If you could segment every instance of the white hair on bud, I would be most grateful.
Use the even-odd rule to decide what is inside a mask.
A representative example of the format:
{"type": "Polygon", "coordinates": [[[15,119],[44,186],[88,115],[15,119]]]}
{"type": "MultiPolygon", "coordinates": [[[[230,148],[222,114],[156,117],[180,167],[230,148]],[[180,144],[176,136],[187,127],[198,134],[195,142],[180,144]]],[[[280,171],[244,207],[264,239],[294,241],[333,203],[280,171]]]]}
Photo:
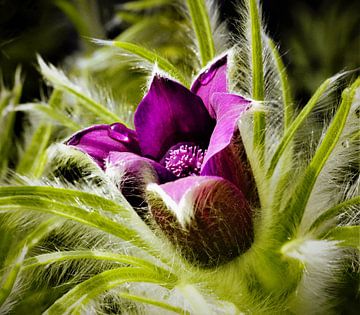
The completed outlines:
{"type": "Polygon", "coordinates": [[[162,201],[166,206],[173,214],[177,216],[179,211],[179,207],[177,203],[160,187],[160,185],[153,183],[151,183],[147,185],[146,189],[149,193],[154,195],[154,196],[158,197],[157,199],[162,201]]]}
{"type": "MultiPolygon", "coordinates": [[[[306,233],[313,222],[325,211],[341,202],[355,197],[359,195],[360,179],[359,172],[356,170],[359,164],[360,148],[360,143],[358,138],[354,137],[359,128],[360,120],[357,113],[360,109],[360,88],[357,88],[344,129],[340,137],[327,162],[321,172],[316,182],[305,211],[299,230],[300,235],[306,233]]],[[[336,216],[337,220],[333,222],[333,226],[337,222],[350,225],[356,225],[360,224],[360,218],[355,215],[356,211],[341,212],[342,217],[336,216]]],[[[359,205],[354,205],[354,208],[359,209],[359,205]]],[[[323,136],[325,135],[327,129],[324,129],[323,136]]]]}
{"type": "Polygon", "coordinates": [[[295,244],[291,246],[283,246],[283,254],[298,260],[304,265],[304,271],[300,282],[293,296],[293,300],[290,304],[295,312],[299,314],[332,314],[332,309],[334,305],[332,302],[332,288],[337,287],[342,267],[342,256],[344,253],[344,249],[338,248],[338,241],[316,240],[306,239],[308,240],[296,240],[291,243],[295,244]]]}

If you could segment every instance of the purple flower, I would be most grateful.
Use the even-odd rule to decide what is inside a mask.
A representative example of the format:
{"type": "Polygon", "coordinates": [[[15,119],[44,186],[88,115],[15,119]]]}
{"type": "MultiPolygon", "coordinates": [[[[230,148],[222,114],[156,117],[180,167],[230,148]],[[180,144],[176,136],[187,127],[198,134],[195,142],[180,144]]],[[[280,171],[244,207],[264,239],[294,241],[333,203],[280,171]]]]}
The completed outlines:
{"type": "Polygon", "coordinates": [[[137,108],[135,115],[135,130],[131,130],[119,123],[108,125],[97,125],[76,133],[66,143],[79,149],[90,155],[104,171],[116,181],[128,201],[137,208],[141,207],[146,199],[153,218],[161,229],[180,249],[186,258],[203,266],[210,266],[227,261],[245,251],[251,244],[253,232],[249,201],[253,192],[251,177],[239,139],[237,123],[242,114],[250,107],[250,102],[239,95],[228,93],[227,80],[227,57],[223,56],[197,77],[190,90],[170,79],[157,75],[153,77],[149,90],[137,108]]]}

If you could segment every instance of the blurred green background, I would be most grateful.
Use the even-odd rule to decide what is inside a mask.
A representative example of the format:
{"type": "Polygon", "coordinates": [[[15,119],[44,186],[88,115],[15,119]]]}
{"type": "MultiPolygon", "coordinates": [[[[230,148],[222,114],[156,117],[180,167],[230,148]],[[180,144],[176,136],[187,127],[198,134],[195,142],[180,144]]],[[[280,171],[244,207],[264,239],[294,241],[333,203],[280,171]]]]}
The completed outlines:
{"type": "MultiPolygon", "coordinates": [[[[164,3],[172,1],[158,1],[148,0],[149,7],[142,10],[133,10],[120,5],[127,1],[111,0],[1,0],[0,5],[0,65],[4,84],[11,87],[17,65],[21,65],[26,78],[21,101],[28,101],[40,97],[42,84],[36,68],[36,53],[40,54],[44,59],[58,65],[62,64],[66,57],[79,52],[90,53],[94,46],[88,42],[88,37],[105,38],[113,38],[132,24],[130,20],[140,14],[150,14],[154,11],[164,9],[152,3],[164,3]],[[81,19],[77,17],[72,8],[76,9],[81,19]],[[128,10],[128,15],[117,13],[128,10]]],[[[284,56],[295,96],[300,103],[305,101],[318,85],[326,78],[339,71],[354,69],[360,66],[360,14],[360,2],[355,0],[321,0],[317,1],[309,0],[262,0],[264,16],[270,34],[280,45],[281,52],[284,56]]],[[[227,20],[230,31],[236,29],[231,25],[238,17],[232,1],[218,1],[222,20],[227,20]]],[[[161,38],[165,34],[159,33],[157,37],[161,38]]]]}

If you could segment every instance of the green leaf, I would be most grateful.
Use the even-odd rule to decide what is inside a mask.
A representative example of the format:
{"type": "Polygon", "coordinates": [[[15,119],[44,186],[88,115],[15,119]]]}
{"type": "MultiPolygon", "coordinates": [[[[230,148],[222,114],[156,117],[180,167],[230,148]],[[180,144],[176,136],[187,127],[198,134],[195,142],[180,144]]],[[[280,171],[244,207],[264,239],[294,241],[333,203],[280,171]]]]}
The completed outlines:
{"type": "Polygon", "coordinates": [[[173,0],[140,0],[136,1],[133,1],[124,3],[120,5],[120,8],[124,10],[135,11],[140,11],[154,8],[170,4],[173,4],[173,0]]]}
{"type": "Polygon", "coordinates": [[[0,198],[12,196],[24,196],[22,197],[30,196],[28,197],[35,196],[44,198],[48,198],[54,201],[62,203],[74,203],[74,201],[77,205],[80,201],[86,207],[96,208],[95,209],[100,207],[108,212],[115,214],[121,214],[122,217],[127,218],[131,216],[130,210],[129,210],[115,202],[95,194],[90,193],[73,189],[59,188],[48,186],[5,186],[0,188],[0,198]]]}
{"type": "Polygon", "coordinates": [[[0,85],[0,88],[2,88],[0,91],[0,115],[3,116],[6,114],[4,113],[3,113],[8,105],[11,99],[12,95],[12,93],[5,88],[0,85]]]}
{"type": "Polygon", "coordinates": [[[56,89],[67,92],[77,97],[81,102],[85,109],[87,109],[98,117],[102,119],[104,123],[110,123],[117,122],[121,120],[119,117],[104,106],[85,94],[79,87],[71,82],[65,75],[65,74],[57,69],[52,65],[48,65],[38,56],[38,61],[41,71],[41,72],[45,79],[49,81],[56,89]]]}
{"type": "Polygon", "coordinates": [[[79,222],[88,226],[96,228],[102,231],[118,237],[135,245],[153,255],[157,256],[160,260],[166,264],[171,263],[172,255],[166,252],[159,254],[163,247],[162,243],[149,227],[144,223],[133,209],[125,207],[121,204],[98,195],[76,190],[43,186],[10,186],[6,187],[0,187],[0,212],[17,211],[37,211],[49,213],[79,222]],[[112,219],[116,217],[116,221],[112,219]]]}
{"type": "Polygon", "coordinates": [[[65,13],[75,27],[79,34],[79,35],[84,36],[90,36],[92,35],[86,22],[84,19],[82,14],[79,14],[79,11],[73,3],[69,1],[63,0],[53,0],[55,5],[65,13]]]}
{"type": "Polygon", "coordinates": [[[204,0],[186,0],[188,6],[192,22],[198,42],[198,46],[201,60],[202,67],[206,66],[208,62],[212,60],[215,56],[215,51],[214,40],[212,34],[211,26],[205,2],[204,0]]]}
{"type": "MultiPolygon", "coordinates": [[[[113,40],[123,42],[128,42],[135,41],[139,42],[141,39],[146,42],[150,40],[145,36],[149,36],[155,30],[161,29],[165,31],[170,33],[179,31],[179,27],[178,23],[174,23],[169,17],[165,17],[158,14],[156,16],[155,14],[148,17],[144,18],[138,22],[132,25],[126,29],[113,40]]],[[[169,47],[175,43],[168,43],[169,47]]]]}
{"type": "Polygon", "coordinates": [[[125,42],[133,41],[137,39],[138,36],[144,32],[144,30],[151,29],[151,31],[154,27],[154,24],[159,22],[159,20],[162,17],[156,16],[154,18],[148,17],[150,18],[144,18],[136,23],[127,28],[120,34],[115,38],[116,41],[125,42]]]}
{"type": "MultiPolygon", "coordinates": [[[[265,92],[264,81],[263,64],[262,41],[262,35],[261,22],[258,9],[257,0],[248,0],[249,10],[251,41],[251,53],[252,75],[252,98],[257,101],[263,101],[265,92]]],[[[263,161],[265,146],[265,128],[266,124],[265,113],[262,111],[258,111],[254,113],[254,140],[253,138],[254,148],[259,151],[261,163],[263,161]]]]}
{"type": "Polygon", "coordinates": [[[189,84],[181,72],[172,64],[165,58],[156,53],[149,50],[141,46],[131,43],[116,41],[109,41],[95,40],[96,43],[114,46],[120,48],[137,56],[153,64],[157,64],[160,69],[166,72],[186,86],[189,86],[189,84]]]}
{"type": "Polygon", "coordinates": [[[82,128],[81,127],[81,126],[75,122],[62,111],[56,108],[54,108],[46,104],[38,103],[29,103],[20,105],[15,109],[18,111],[38,111],[43,113],[49,117],[50,118],[56,121],[62,125],[68,128],[72,131],[76,131],[82,128]]]}
{"type": "Polygon", "coordinates": [[[56,89],[55,88],[51,94],[50,98],[48,102],[49,106],[50,106],[54,109],[60,109],[62,105],[63,97],[63,92],[59,90],[56,89]]]}
{"type": "Polygon", "coordinates": [[[357,206],[358,206],[360,210],[360,196],[359,196],[352,198],[341,203],[329,209],[324,211],[312,224],[309,230],[314,230],[325,222],[330,219],[332,219],[344,211],[345,209],[357,206]]]}
{"type": "Polygon", "coordinates": [[[300,113],[289,127],[284,135],[273,156],[271,160],[270,165],[267,172],[267,177],[270,178],[273,174],[278,163],[283,153],[288,146],[291,142],[296,132],[302,124],[306,119],[313,109],[330,84],[334,80],[331,78],[327,80],[320,86],[300,113]]]}
{"type": "Polygon", "coordinates": [[[152,299],[146,298],[142,296],[135,295],[122,292],[121,291],[118,295],[123,298],[126,299],[136,302],[138,302],[152,305],[156,306],[165,310],[168,310],[179,314],[186,315],[190,315],[190,313],[179,307],[174,306],[164,302],[159,301],[152,299]]]}
{"type": "Polygon", "coordinates": [[[0,122],[1,126],[0,131],[0,178],[7,169],[9,161],[14,158],[13,153],[14,155],[14,131],[16,114],[15,109],[19,103],[22,92],[23,85],[21,77],[21,69],[17,68],[15,75],[14,84],[13,89],[9,92],[2,95],[1,103],[0,122]],[[8,113],[4,113],[5,110],[8,110],[8,113]]]}
{"type": "Polygon", "coordinates": [[[43,113],[50,118],[54,120],[64,126],[68,128],[72,131],[76,131],[82,128],[81,127],[81,126],[74,121],[69,117],[64,114],[63,111],[61,111],[46,104],[36,103],[26,103],[28,104],[23,104],[18,106],[16,109],[18,111],[38,111],[43,113]]]}
{"type": "Polygon", "coordinates": [[[47,198],[34,195],[35,196],[28,196],[0,197],[0,212],[19,211],[37,211],[51,214],[75,221],[100,230],[120,238],[133,244],[145,250],[150,250],[150,245],[146,243],[140,238],[138,233],[134,230],[130,229],[127,225],[116,222],[106,217],[95,209],[91,211],[78,207],[51,200],[47,198]]]}
{"type": "Polygon", "coordinates": [[[276,46],[274,42],[269,38],[269,45],[271,49],[275,62],[277,69],[279,74],[282,92],[282,96],[284,107],[284,127],[285,131],[291,124],[293,117],[293,102],[291,94],[291,90],[288,79],[286,71],[282,59],[276,46]]]}
{"type": "Polygon", "coordinates": [[[140,22],[144,18],[143,15],[136,13],[132,12],[128,12],[118,11],[115,15],[121,22],[125,22],[129,24],[134,24],[140,22]]]}
{"type": "Polygon", "coordinates": [[[105,271],[79,284],[72,289],[55,302],[43,315],[62,314],[73,311],[80,311],[80,308],[88,303],[99,295],[109,290],[119,286],[125,283],[140,282],[159,284],[166,287],[171,288],[175,285],[175,279],[168,278],[164,275],[141,268],[125,267],[105,271]]]}
{"type": "Polygon", "coordinates": [[[298,226],[307,204],[309,198],[315,183],[319,175],[337,142],[343,130],[352,104],[352,100],[355,94],[356,90],[360,83],[360,78],[349,88],[345,89],[342,95],[342,101],[331,123],[328,128],[324,137],[309,165],[306,169],[304,174],[293,194],[288,205],[283,212],[284,216],[282,219],[287,218],[287,222],[290,227],[298,226]]]}
{"type": "Polygon", "coordinates": [[[252,96],[255,100],[262,101],[264,100],[264,95],[265,91],[264,84],[263,63],[262,44],[262,35],[261,22],[258,9],[257,0],[249,0],[249,8],[251,28],[251,42],[252,76],[252,96]]]}
{"type": "Polygon", "coordinates": [[[116,262],[149,269],[150,270],[155,270],[157,267],[161,272],[166,273],[166,270],[152,264],[148,261],[140,258],[129,255],[122,255],[111,252],[106,252],[95,250],[78,250],[76,251],[57,251],[57,252],[39,255],[25,259],[23,263],[22,269],[34,268],[42,265],[46,265],[63,261],[73,260],[90,259],[116,262]]]}
{"type": "MultiPolygon", "coordinates": [[[[101,16],[97,2],[93,0],[77,0],[73,1],[65,0],[53,0],[55,5],[66,14],[69,19],[75,27],[81,39],[88,37],[93,37],[104,38],[104,31],[103,26],[100,20],[101,16]]],[[[89,49],[92,49],[90,42],[83,40],[83,44],[89,49]]]]}
{"type": "Polygon", "coordinates": [[[3,274],[1,275],[0,300],[0,306],[5,302],[7,298],[11,293],[25,257],[31,248],[35,245],[45,236],[56,227],[61,223],[58,219],[54,218],[39,225],[39,227],[37,228],[16,245],[7,258],[4,265],[5,266],[3,274]]]}
{"type": "Polygon", "coordinates": [[[184,284],[186,285],[179,285],[178,287],[186,299],[190,304],[194,312],[194,314],[212,314],[212,312],[209,306],[209,305],[204,297],[194,285],[188,284],[184,284]]]}
{"type": "Polygon", "coordinates": [[[328,239],[328,238],[337,240],[341,241],[340,245],[343,246],[348,247],[352,247],[356,249],[360,249],[360,226],[340,226],[342,227],[337,227],[332,230],[324,236],[328,239]]]}
{"type": "Polygon", "coordinates": [[[21,157],[19,164],[17,165],[16,172],[23,175],[32,176],[36,178],[41,175],[44,165],[44,160],[46,160],[46,149],[48,145],[50,138],[52,130],[52,125],[44,123],[38,127],[33,136],[30,144],[27,148],[25,152],[21,157]]]}

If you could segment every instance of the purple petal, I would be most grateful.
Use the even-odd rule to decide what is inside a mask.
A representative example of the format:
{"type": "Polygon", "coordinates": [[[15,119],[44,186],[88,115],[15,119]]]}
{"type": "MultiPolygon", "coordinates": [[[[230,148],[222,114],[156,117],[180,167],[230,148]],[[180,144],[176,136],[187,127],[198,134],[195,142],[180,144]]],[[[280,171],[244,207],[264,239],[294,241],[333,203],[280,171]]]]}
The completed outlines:
{"type": "Polygon", "coordinates": [[[166,78],[155,76],[148,92],[139,105],[135,114],[135,125],[142,154],[156,160],[160,160],[170,147],[180,142],[192,142],[202,146],[207,146],[214,124],[200,98],[192,93],[179,83],[166,78]]]}
{"type": "Polygon", "coordinates": [[[215,118],[215,114],[212,108],[211,103],[211,97],[213,93],[221,92],[228,92],[227,81],[227,56],[224,56],[211,65],[205,72],[201,73],[194,82],[191,88],[192,92],[201,97],[212,118],[215,118]]]}
{"type": "Polygon", "coordinates": [[[241,153],[235,149],[239,147],[231,145],[235,132],[238,132],[237,123],[242,114],[250,107],[250,101],[246,100],[240,96],[234,94],[222,93],[215,93],[212,97],[211,101],[216,117],[216,125],[212,134],[207,152],[205,156],[200,174],[210,176],[219,176],[229,180],[233,183],[240,189],[245,192],[249,183],[249,179],[246,171],[246,167],[240,157],[241,153]]]}
{"type": "Polygon", "coordinates": [[[242,192],[233,184],[222,178],[211,176],[194,176],[177,180],[160,186],[154,185],[149,186],[148,201],[152,216],[162,231],[180,250],[187,259],[202,266],[208,267],[229,261],[249,248],[253,238],[251,210],[242,192]]]}
{"type": "Polygon", "coordinates": [[[128,152],[109,152],[108,158],[106,160],[106,173],[112,173],[116,172],[124,175],[128,177],[137,177],[142,178],[144,182],[149,183],[153,182],[162,184],[163,183],[177,179],[175,175],[160,164],[150,159],[142,157],[136,154],[128,152]]]}
{"type": "Polygon", "coordinates": [[[73,135],[70,139],[66,141],[67,145],[73,146],[83,151],[91,156],[101,168],[104,168],[104,161],[107,157],[110,151],[129,152],[139,153],[139,148],[135,132],[120,123],[115,123],[111,125],[96,125],[80,131],[73,135]]]}
{"type": "MultiPolygon", "coordinates": [[[[119,188],[130,204],[137,209],[146,206],[144,195],[146,185],[150,183],[162,183],[176,179],[176,176],[174,175],[161,165],[151,160],[129,152],[109,152],[108,158],[106,159],[105,172],[110,178],[119,188]]],[[[143,213],[138,210],[138,214],[143,217],[143,213]]]]}

